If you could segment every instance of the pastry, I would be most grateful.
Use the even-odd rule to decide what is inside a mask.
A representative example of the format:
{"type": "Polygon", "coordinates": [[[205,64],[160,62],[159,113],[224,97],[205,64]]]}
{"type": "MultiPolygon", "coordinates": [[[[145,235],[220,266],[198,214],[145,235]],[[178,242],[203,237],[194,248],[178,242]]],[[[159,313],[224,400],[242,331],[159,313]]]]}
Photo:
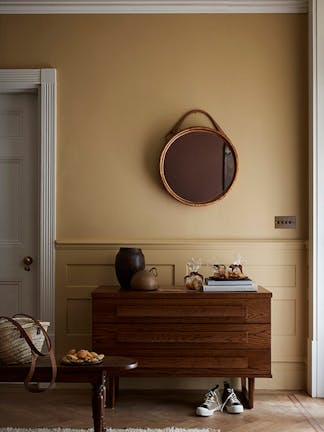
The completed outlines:
{"type": "Polygon", "coordinates": [[[79,365],[86,364],[91,364],[100,363],[104,358],[104,354],[97,354],[96,352],[83,349],[77,351],[76,349],[70,349],[65,355],[62,359],[63,364],[79,365]]]}

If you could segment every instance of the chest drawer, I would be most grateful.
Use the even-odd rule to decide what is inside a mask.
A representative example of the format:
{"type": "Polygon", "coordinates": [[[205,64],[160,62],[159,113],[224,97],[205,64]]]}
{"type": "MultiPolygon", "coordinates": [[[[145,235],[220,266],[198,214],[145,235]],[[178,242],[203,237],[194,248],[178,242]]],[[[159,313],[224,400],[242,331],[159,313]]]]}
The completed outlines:
{"type": "Polygon", "coordinates": [[[269,302],[265,299],[238,300],[233,299],[229,300],[223,299],[219,300],[209,299],[207,294],[207,298],[196,300],[184,299],[180,302],[174,302],[171,300],[158,301],[153,299],[149,302],[144,300],[120,301],[113,299],[101,299],[93,302],[93,308],[94,312],[93,316],[94,322],[100,323],[171,323],[270,323],[270,311],[269,302]]]}
{"type": "Polygon", "coordinates": [[[269,350],[210,350],[190,351],[192,352],[182,350],[165,352],[157,351],[143,351],[139,349],[127,351],[127,347],[121,345],[111,352],[112,355],[125,355],[125,352],[131,353],[132,356],[136,356],[138,363],[138,368],[132,372],[132,376],[187,376],[196,377],[201,376],[205,377],[212,376],[230,377],[235,376],[254,376],[271,377],[271,356],[269,350]]]}
{"type": "Polygon", "coordinates": [[[92,294],[92,339],[93,349],[107,355],[130,356],[138,359],[138,368],[132,372],[132,376],[145,377],[162,376],[188,377],[242,377],[242,388],[249,407],[253,407],[254,377],[271,377],[271,293],[260,286],[257,292],[207,293],[187,290],[183,287],[162,287],[156,291],[141,292],[121,290],[117,287],[99,287],[92,294]],[[249,382],[249,393],[245,386],[246,376],[249,382]]]}
{"type": "Polygon", "coordinates": [[[184,324],[180,326],[169,324],[157,324],[147,325],[134,324],[132,325],[122,324],[106,325],[97,325],[93,333],[93,341],[96,347],[107,354],[117,346],[126,346],[133,352],[139,348],[142,350],[160,350],[161,352],[173,350],[176,351],[189,352],[190,356],[194,350],[211,349],[264,349],[270,347],[270,341],[271,337],[269,324],[246,324],[240,325],[234,324],[228,325],[184,324]]]}

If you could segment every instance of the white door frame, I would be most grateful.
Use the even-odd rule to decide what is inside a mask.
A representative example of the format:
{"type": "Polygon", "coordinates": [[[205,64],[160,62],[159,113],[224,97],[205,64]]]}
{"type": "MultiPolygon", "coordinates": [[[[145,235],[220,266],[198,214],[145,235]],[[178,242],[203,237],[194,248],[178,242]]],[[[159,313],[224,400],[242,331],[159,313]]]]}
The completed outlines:
{"type": "Polygon", "coordinates": [[[323,120],[324,114],[324,0],[310,0],[309,5],[309,19],[310,36],[309,40],[310,56],[310,115],[309,119],[310,129],[309,176],[310,186],[309,190],[310,204],[310,251],[309,311],[308,360],[308,392],[314,397],[324,397],[324,268],[324,125],[323,120]]]}
{"type": "Polygon", "coordinates": [[[0,93],[15,93],[35,91],[38,95],[39,111],[38,170],[39,174],[38,202],[39,209],[38,218],[39,223],[38,232],[38,291],[39,295],[37,307],[39,319],[50,321],[49,333],[53,341],[55,337],[55,241],[56,219],[56,69],[1,69],[0,74],[0,93]]]}

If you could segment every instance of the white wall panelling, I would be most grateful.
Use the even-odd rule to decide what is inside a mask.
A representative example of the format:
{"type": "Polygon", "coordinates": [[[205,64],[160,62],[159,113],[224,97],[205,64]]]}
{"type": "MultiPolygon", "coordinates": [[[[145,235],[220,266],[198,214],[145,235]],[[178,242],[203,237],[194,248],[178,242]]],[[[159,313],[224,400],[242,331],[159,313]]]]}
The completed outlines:
{"type": "MultiPolygon", "coordinates": [[[[115,256],[120,246],[142,247],[147,267],[156,266],[159,272],[159,285],[183,285],[184,276],[187,272],[187,263],[192,256],[199,257],[206,263],[221,260],[226,263],[232,263],[238,254],[244,257],[246,273],[259,284],[273,292],[273,311],[272,355],[273,379],[257,379],[257,387],[278,389],[282,388],[297,389],[305,388],[306,378],[306,310],[307,278],[305,270],[307,259],[306,243],[302,241],[190,241],[186,242],[173,242],[125,244],[79,244],[57,243],[57,303],[61,306],[57,311],[57,346],[61,353],[72,346],[91,346],[91,292],[99,285],[117,285],[114,268],[115,256]]],[[[213,383],[204,379],[180,380],[164,380],[152,379],[139,382],[128,379],[126,386],[145,386],[149,388],[173,387],[191,388],[206,388],[213,383]]],[[[206,277],[210,274],[211,268],[206,264],[200,270],[206,277]]]]}

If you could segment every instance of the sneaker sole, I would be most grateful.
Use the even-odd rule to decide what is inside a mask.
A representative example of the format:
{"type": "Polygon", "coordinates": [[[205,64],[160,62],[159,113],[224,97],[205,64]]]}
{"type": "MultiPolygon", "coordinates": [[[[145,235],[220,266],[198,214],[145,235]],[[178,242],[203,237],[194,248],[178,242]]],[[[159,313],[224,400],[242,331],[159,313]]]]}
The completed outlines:
{"type": "Polygon", "coordinates": [[[196,410],[196,414],[197,416],[201,416],[206,417],[211,416],[218,410],[213,410],[201,409],[197,408],[196,410]]]}
{"type": "Polygon", "coordinates": [[[226,407],[226,411],[231,414],[238,414],[243,412],[243,407],[241,406],[236,406],[232,407],[229,407],[231,408],[226,407]]]}

